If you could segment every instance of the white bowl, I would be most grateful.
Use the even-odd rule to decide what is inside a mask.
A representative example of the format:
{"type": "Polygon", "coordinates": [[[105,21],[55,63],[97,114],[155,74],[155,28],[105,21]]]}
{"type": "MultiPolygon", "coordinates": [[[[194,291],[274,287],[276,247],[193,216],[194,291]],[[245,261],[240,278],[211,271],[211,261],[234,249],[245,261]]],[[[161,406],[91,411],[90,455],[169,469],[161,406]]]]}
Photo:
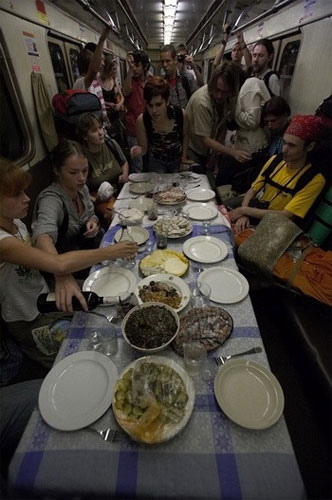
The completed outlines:
{"type": "Polygon", "coordinates": [[[156,353],[164,349],[174,340],[178,333],[180,325],[179,315],[170,307],[168,305],[154,302],[148,302],[150,303],[145,303],[141,305],[136,306],[129,311],[123,320],[122,325],[122,333],[125,340],[130,346],[139,351],[150,354],[156,353]],[[175,332],[171,338],[165,343],[157,347],[153,348],[143,348],[135,345],[131,343],[126,334],[126,325],[131,315],[136,311],[142,309],[154,307],[155,306],[166,309],[174,318],[176,322],[177,327],[175,332]]]}

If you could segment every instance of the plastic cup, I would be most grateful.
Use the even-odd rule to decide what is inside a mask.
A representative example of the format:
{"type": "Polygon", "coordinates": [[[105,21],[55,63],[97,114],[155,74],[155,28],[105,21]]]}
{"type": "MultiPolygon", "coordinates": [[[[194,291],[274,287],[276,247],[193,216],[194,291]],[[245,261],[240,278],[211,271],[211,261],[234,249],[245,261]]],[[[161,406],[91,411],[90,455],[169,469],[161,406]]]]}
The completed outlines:
{"type": "Polygon", "coordinates": [[[200,342],[196,341],[190,341],[183,344],[184,360],[186,370],[192,375],[195,375],[200,373],[207,355],[206,349],[200,342]]]}
{"type": "Polygon", "coordinates": [[[194,286],[191,291],[191,297],[190,302],[192,307],[195,308],[199,308],[208,306],[210,302],[211,290],[210,286],[206,283],[197,282],[194,286]]]}
{"type": "Polygon", "coordinates": [[[118,346],[117,331],[115,327],[113,325],[109,324],[108,326],[104,328],[101,334],[101,352],[107,356],[112,356],[116,354],[118,350],[118,346]]]}

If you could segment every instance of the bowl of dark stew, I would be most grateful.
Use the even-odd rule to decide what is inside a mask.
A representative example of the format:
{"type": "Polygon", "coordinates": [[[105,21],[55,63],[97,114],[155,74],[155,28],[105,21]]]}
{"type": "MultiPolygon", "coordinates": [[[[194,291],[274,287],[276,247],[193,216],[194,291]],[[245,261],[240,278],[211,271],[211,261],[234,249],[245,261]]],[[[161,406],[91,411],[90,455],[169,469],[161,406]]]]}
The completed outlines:
{"type": "Polygon", "coordinates": [[[166,348],[175,338],[179,330],[180,324],[178,314],[172,308],[165,304],[150,302],[132,308],[127,314],[123,320],[122,327],[123,336],[127,343],[137,350],[150,354],[158,352],[166,348]]]}

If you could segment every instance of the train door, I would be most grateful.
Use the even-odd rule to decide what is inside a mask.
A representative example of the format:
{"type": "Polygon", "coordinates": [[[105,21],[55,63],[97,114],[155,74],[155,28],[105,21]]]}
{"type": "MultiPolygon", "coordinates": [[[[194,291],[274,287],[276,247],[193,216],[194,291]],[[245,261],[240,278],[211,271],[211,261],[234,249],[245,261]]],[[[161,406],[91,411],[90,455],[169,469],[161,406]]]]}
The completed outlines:
{"type": "Polygon", "coordinates": [[[280,43],[280,47],[278,61],[276,67],[279,75],[281,96],[288,101],[289,97],[290,89],[295,67],[299,52],[301,43],[301,35],[299,32],[298,34],[282,39],[280,43]]]}
{"type": "Polygon", "coordinates": [[[48,35],[47,40],[53,68],[58,90],[60,92],[72,87],[74,82],[79,75],[77,64],[77,57],[80,51],[80,46],[57,38],[50,35],[48,35]]]}

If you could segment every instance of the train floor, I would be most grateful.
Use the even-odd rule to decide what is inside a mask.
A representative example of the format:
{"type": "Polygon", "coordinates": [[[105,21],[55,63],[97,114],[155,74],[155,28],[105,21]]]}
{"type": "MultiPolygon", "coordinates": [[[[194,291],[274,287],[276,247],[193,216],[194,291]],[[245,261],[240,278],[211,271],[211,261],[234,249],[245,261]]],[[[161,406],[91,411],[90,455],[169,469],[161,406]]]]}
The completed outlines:
{"type": "Polygon", "coordinates": [[[308,498],[314,500],[319,499],[330,500],[332,496],[332,464],[331,459],[332,435],[332,415],[331,400],[320,386],[319,382],[308,369],[295,342],[290,328],[280,311],[273,289],[251,291],[251,297],[257,320],[268,357],[271,369],[278,379],[283,389],[285,397],[285,408],[284,413],[293,446],[305,486],[308,498]]]}

